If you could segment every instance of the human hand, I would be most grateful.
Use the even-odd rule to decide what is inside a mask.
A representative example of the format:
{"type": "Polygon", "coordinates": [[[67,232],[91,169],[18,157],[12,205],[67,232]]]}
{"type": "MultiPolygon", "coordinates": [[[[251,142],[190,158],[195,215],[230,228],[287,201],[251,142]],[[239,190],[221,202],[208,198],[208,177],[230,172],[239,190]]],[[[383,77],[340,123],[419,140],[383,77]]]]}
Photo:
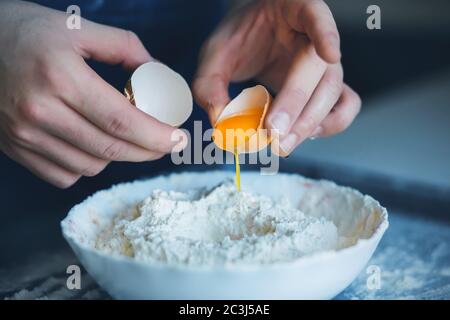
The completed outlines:
{"type": "Polygon", "coordinates": [[[336,134],[346,129],[359,112],[361,103],[358,95],[343,82],[343,72],[340,60],[341,55],[339,35],[332,15],[326,4],[321,0],[256,0],[232,12],[224,20],[203,47],[200,57],[200,64],[193,87],[194,95],[198,103],[206,109],[213,125],[225,105],[229,102],[228,87],[230,82],[255,78],[278,93],[266,118],[265,128],[278,130],[279,135],[275,138],[280,147],[279,154],[285,156],[308,137],[322,137],[336,134]]]}
{"type": "Polygon", "coordinates": [[[43,179],[61,188],[69,187],[82,176],[93,176],[101,172],[110,161],[129,161],[136,162],[156,159],[171,151],[176,142],[171,141],[171,136],[175,128],[162,123],[133,107],[125,97],[102,79],[86,64],[85,59],[92,59],[111,64],[120,64],[129,69],[133,69],[152,59],[136,35],[131,32],[83,20],[79,31],[66,29],[66,14],[33,4],[19,1],[1,1],[0,6],[0,101],[0,149],[11,158],[15,160],[43,179]]]}

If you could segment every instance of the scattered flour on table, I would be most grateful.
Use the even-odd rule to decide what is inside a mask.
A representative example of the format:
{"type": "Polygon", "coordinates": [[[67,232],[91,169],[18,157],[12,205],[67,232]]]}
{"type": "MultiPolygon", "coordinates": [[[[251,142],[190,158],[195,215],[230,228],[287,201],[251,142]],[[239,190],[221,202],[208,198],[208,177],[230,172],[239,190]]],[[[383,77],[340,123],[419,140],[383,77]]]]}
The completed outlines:
{"type": "Polygon", "coordinates": [[[238,192],[232,182],[226,182],[209,191],[186,193],[171,191],[154,190],[151,195],[131,210],[116,217],[110,227],[101,232],[96,242],[96,248],[112,253],[131,256],[138,260],[149,262],[162,262],[172,264],[200,265],[255,264],[289,261],[311,253],[337,248],[339,239],[336,226],[329,220],[306,215],[286,201],[273,201],[270,197],[249,193],[244,191],[238,192]]]}

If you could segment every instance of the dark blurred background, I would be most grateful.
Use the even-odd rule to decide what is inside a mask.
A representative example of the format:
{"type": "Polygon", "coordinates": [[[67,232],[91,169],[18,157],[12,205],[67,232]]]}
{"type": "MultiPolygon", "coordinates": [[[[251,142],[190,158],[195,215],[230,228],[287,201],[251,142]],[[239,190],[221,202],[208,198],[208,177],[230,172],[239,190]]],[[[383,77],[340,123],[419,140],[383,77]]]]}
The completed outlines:
{"type": "Polygon", "coordinates": [[[356,88],[365,101],[375,96],[426,77],[447,70],[450,64],[450,2],[445,0],[422,1],[418,0],[394,0],[374,1],[360,0],[356,1],[348,0],[327,1],[333,13],[342,36],[343,59],[345,66],[346,79],[356,88]],[[368,30],[365,25],[368,14],[364,14],[370,4],[377,4],[381,10],[382,30],[368,30]]]}
{"type": "MultiPolygon", "coordinates": [[[[354,0],[326,0],[334,14],[341,35],[345,80],[362,96],[363,106],[361,114],[349,130],[336,137],[305,142],[289,159],[282,161],[282,170],[297,172],[316,178],[326,178],[355,187],[372,195],[388,206],[431,217],[438,217],[445,222],[450,218],[450,2],[446,0],[380,0],[376,1],[354,0]],[[381,7],[381,30],[368,30],[366,26],[366,9],[371,3],[381,7]]],[[[59,222],[71,207],[96,191],[118,183],[170,171],[168,158],[155,162],[139,164],[114,163],[97,177],[83,179],[69,190],[59,190],[35,178],[25,169],[0,154],[0,200],[2,204],[0,211],[0,266],[23,258],[24,252],[49,251],[62,245],[59,222]]],[[[164,62],[190,80],[195,70],[199,47],[226,11],[230,2],[222,0],[194,0],[140,1],[138,6],[132,1],[42,1],[37,2],[64,10],[71,4],[80,4],[84,18],[133,30],[139,35],[153,56],[164,62]]],[[[121,90],[129,75],[115,67],[92,64],[105,79],[121,90]]],[[[202,112],[196,112],[190,120],[207,119],[202,112]]],[[[178,168],[172,170],[199,170],[191,167],[178,168]]],[[[233,95],[239,90],[239,86],[232,86],[233,95]]]]}

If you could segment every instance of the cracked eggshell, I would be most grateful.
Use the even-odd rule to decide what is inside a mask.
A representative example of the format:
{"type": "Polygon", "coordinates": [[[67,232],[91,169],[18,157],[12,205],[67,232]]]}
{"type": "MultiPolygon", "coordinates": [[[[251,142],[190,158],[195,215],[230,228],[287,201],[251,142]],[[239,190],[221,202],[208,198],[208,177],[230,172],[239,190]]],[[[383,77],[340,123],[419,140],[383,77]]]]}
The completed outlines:
{"type": "MultiPolygon", "coordinates": [[[[272,101],[272,97],[266,88],[262,85],[258,85],[253,87],[245,89],[227,105],[217,119],[215,127],[222,121],[231,117],[241,114],[245,114],[246,112],[255,108],[260,108],[262,111],[258,126],[255,130],[255,134],[251,135],[245,143],[237,146],[236,151],[239,153],[252,153],[260,151],[270,144],[271,140],[270,134],[264,128],[264,123],[265,117],[272,101]]],[[[234,153],[234,149],[229,145],[225,145],[225,141],[215,141],[216,145],[223,150],[224,150],[234,153]]]]}
{"type": "Polygon", "coordinates": [[[193,101],[192,94],[188,85],[182,76],[165,65],[158,62],[149,62],[140,66],[135,70],[127,84],[125,90],[125,94],[132,104],[141,110],[160,121],[175,127],[182,125],[188,119],[192,112],[193,106],[193,101]]]}

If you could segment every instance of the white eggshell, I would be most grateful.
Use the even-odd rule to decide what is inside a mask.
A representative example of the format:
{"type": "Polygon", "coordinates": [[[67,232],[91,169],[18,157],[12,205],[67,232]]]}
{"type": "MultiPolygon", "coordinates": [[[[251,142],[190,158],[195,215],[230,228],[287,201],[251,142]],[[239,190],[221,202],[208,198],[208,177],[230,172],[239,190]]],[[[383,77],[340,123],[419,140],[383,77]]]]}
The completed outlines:
{"type": "Polygon", "coordinates": [[[138,67],[132,75],[131,80],[131,85],[134,97],[136,107],[160,121],[169,125],[177,127],[184,123],[188,119],[192,112],[193,106],[193,101],[192,94],[188,85],[182,76],[163,64],[158,62],[149,62],[138,67]]]}
{"type": "MultiPolygon", "coordinates": [[[[260,108],[263,110],[260,121],[255,133],[249,139],[246,143],[236,146],[236,151],[239,153],[252,153],[257,152],[265,148],[269,144],[271,143],[271,138],[267,131],[263,129],[264,121],[267,112],[272,100],[272,97],[265,87],[261,85],[256,86],[245,89],[227,105],[217,119],[216,124],[223,120],[235,115],[244,113],[248,110],[256,108],[260,108]]],[[[231,152],[235,151],[229,146],[225,146],[223,142],[215,141],[219,148],[231,152]]]]}
{"type": "Polygon", "coordinates": [[[268,108],[271,101],[271,98],[269,93],[265,87],[261,85],[258,85],[253,87],[245,89],[227,105],[219,116],[217,122],[224,119],[239,113],[243,113],[247,110],[254,108],[259,108],[264,109],[264,113],[262,115],[262,121],[268,108]]]}

